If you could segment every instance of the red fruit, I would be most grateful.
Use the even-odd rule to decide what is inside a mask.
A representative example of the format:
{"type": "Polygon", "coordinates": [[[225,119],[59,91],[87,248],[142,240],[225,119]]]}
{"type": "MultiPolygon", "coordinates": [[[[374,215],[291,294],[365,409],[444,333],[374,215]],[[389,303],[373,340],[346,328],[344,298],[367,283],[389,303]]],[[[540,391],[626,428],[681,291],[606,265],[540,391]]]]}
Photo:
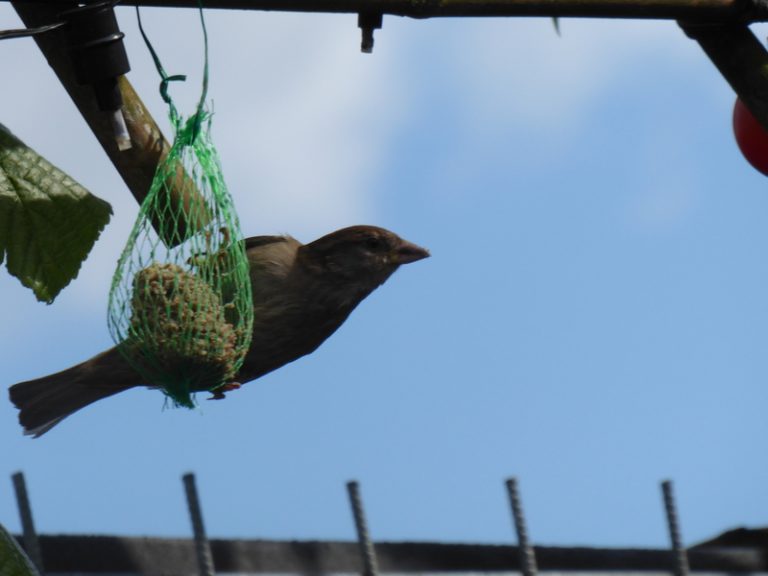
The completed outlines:
{"type": "Polygon", "coordinates": [[[754,168],[768,177],[768,133],[761,125],[740,99],[737,98],[734,106],[733,117],[733,130],[739,148],[746,159],[754,168]]]}

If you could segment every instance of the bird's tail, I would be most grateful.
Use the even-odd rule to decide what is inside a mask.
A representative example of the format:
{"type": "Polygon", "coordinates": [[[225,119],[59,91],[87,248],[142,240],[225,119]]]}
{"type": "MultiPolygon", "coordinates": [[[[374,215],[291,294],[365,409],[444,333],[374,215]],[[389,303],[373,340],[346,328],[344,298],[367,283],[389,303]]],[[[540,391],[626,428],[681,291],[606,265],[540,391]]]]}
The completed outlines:
{"type": "Polygon", "coordinates": [[[39,437],[72,413],[96,401],[141,384],[140,377],[128,364],[115,347],[85,362],[60,372],[38,379],[19,383],[12,386],[9,391],[11,400],[20,411],[19,422],[24,428],[25,434],[39,437]]]}

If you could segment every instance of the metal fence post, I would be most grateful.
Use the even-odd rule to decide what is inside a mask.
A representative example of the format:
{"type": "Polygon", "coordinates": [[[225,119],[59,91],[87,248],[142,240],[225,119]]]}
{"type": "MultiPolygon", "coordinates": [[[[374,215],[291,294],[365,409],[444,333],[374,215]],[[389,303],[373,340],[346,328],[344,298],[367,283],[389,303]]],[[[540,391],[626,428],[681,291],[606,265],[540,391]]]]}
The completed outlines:
{"type": "Polygon", "coordinates": [[[192,472],[183,475],[183,481],[194,534],[195,546],[199,570],[201,576],[213,576],[215,575],[210,545],[205,532],[200,504],[196,487],[195,476],[192,472]]]}
{"type": "Polygon", "coordinates": [[[663,480],[661,484],[662,491],[666,516],[672,548],[674,554],[675,568],[675,576],[687,576],[689,572],[689,564],[686,549],[683,547],[678,516],[676,508],[672,482],[671,480],[663,480]]]}
{"type": "Polygon", "coordinates": [[[370,538],[359,489],[359,485],[357,481],[348,481],[347,487],[357,532],[361,555],[364,563],[363,576],[377,576],[378,572],[377,561],[373,544],[370,538]]]}
{"type": "Polygon", "coordinates": [[[519,494],[517,478],[511,477],[505,481],[512,510],[515,528],[517,536],[521,571],[524,576],[536,576],[537,572],[537,564],[535,552],[529,541],[527,528],[519,494]]]}
{"type": "Polygon", "coordinates": [[[44,569],[39,541],[34,525],[31,508],[26,487],[24,475],[21,471],[12,474],[12,479],[14,487],[20,515],[23,533],[24,547],[27,554],[42,576],[44,569]]]}

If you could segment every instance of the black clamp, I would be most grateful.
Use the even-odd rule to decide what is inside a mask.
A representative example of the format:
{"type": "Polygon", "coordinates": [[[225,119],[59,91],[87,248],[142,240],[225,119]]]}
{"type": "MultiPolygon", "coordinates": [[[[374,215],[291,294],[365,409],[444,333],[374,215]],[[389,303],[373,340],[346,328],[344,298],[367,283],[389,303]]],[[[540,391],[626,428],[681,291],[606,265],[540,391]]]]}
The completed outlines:
{"type": "Polygon", "coordinates": [[[123,101],[118,85],[118,78],[131,70],[123,42],[124,33],[119,30],[114,11],[115,0],[111,0],[82,6],[62,13],[61,17],[66,23],[69,50],[76,80],[80,85],[92,85],[99,109],[111,114],[119,149],[130,148],[130,141],[121,111],[123,101]]]}

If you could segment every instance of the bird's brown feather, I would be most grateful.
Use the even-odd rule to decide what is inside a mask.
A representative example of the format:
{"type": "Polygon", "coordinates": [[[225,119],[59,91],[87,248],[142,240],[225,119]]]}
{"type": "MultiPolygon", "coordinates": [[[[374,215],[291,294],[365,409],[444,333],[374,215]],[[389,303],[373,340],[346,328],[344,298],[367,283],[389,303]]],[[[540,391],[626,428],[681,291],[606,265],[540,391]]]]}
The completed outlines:
{"type": "MultiPolygon", "coordinates": [[[[355,307],[402,264],[426,257],[426,251],[381,228],[365,226],[356,226],[336,231],[305,246],[290,236],[257,236],[245,240],[253,289],[254,328],[251,346],[236,378],[240,384],[255,379],[315,350],[344,322],[355,307]]],[[[98,400],[136,386],[147,385],[113,347],[83,363],[50,376],[17,384],[10,388],[10,400],[20,409],[19,419],[27,434],[41,435],[72,413],[98,400]]]]}

